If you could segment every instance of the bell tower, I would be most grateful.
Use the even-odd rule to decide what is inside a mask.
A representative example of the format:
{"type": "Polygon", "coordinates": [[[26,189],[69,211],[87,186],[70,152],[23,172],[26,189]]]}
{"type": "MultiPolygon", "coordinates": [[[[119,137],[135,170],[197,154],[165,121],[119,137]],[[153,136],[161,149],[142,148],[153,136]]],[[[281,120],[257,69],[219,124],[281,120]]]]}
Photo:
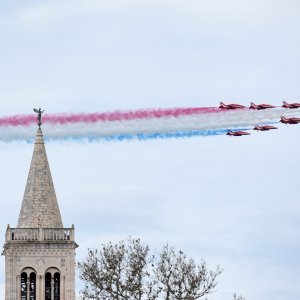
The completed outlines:
{"type": "Polygon", "coordinates": [[[6,236],[3,254],[5,257],[5,300],[75,300],[75,250],[78,245],[75,243],[74,234],[74,225],[66,229],[63,225],[46,153],[43,135],[40,125],[40,118],[39,121],[39,127],[36,133],[34,149],[30,168],[22,204],[16,228],[7,227],[6,236]]]}

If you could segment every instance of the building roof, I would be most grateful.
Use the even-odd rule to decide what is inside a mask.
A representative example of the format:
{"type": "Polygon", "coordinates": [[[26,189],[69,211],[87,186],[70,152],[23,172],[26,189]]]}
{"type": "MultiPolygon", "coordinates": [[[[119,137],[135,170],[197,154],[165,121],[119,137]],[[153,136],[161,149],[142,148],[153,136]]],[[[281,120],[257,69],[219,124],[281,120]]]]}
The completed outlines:
{"type": "Polygon", "coordinates": [[[31,163],[24,195],[22,205],[19,216],[17,228],[36,228],[40,227],[47,228],[63,228],[63,225],[57,200],[51,174],[45,148],[42,130],[38,128],[36,135],[34,150],[31,163]]]}

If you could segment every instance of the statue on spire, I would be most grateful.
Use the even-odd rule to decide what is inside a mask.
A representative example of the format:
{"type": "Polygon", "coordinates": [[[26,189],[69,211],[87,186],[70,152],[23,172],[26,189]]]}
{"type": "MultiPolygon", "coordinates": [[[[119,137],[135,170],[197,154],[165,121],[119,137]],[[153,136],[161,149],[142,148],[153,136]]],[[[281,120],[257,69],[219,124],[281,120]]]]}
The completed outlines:
{"type": "Polygon", "coordinates": [[[41,120],[42,118],[42,112],[43,114],[45,110],[42,111],[40,107],[38,110],[34,108],[33,111],[38,114],[37,119],[38,119],[38,123],[39,129],[42,124],[41,120]]]}

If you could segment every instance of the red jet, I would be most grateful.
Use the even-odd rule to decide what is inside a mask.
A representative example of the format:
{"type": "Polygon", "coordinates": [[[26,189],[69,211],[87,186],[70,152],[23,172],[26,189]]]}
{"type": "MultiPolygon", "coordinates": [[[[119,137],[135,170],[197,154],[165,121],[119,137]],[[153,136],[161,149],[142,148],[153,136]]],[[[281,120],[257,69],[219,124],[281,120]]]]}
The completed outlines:
{"type": "Polygon", "coordinates": [[[293,118],[287,118],[283,116],[281,116],[281,118],[280,122],[286,124],[299,124],[300,122],[300,118],[296,118],[292,117],[293,118]]]}
{"type": "Polygon", "coordinates": [[[225,104],[222,102],[220,102],[220,104],[219,108],[224,109],[241,109],[245,108],[245,106],[237,104],[225,104]]]}
{"type": "Polygon", "coordinates": [[[237,136],[250,135],[250,133],[242,131],[234,131],[228,130],[228,133],[227,131],[226,135],[231,136],[237,136]]]}
{"type": "Polygon", "coordinates": [[[275,108],[275,106],[268,104],[260,104],[256,105],[255,103],[251,102],[250,101],[250,105],[249,109],[262,110],[270,108],[275,108]]]}
{"type": "Polygon", "coordinates": [[[278,129],[277,127],[273,126],[268,126],[270,125],[264,126],[260,126],[256,125],[253,129],[253,130],[262,131],[268,131],[274,129],[278,129]]]}
{"type": "Polygon", "coordinates": [[[289,104],[285,101],[283,101],[283,103],[282,107],[285,108],[293,109],[300,108],[300,103],[293,103],[289,104]]]}

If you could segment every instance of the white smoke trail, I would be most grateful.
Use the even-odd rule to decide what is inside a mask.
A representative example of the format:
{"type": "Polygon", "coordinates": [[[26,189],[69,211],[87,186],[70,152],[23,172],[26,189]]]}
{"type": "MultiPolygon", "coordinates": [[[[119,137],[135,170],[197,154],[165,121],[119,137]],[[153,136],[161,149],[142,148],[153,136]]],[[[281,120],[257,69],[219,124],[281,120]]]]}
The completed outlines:
{"type": "MultiPolygon", "coordinates": [[[[274,109],[257,111],[249,110],[239,110],[205,114],[197,114],[185,116],[156,118],[115,121],[110,121],[90,123],[68,123],[63,125],[46,123],[42,126],[45,137],[52,139],[79,138],[91,137],[96,138],[118,135],[133,135],[142,134],[165,133],[212,130],[250,127],[261,124],[266,124],[280,121],[280,116],[284,115],[288,117],[299,115],[299,110],[288,110],[279,108],[274,109]]],[[[1,127],[0,136],[0,140],[4,141],[23,140],[32,140],[34,137],[36,126],[13,126],[1,127]]]]}

